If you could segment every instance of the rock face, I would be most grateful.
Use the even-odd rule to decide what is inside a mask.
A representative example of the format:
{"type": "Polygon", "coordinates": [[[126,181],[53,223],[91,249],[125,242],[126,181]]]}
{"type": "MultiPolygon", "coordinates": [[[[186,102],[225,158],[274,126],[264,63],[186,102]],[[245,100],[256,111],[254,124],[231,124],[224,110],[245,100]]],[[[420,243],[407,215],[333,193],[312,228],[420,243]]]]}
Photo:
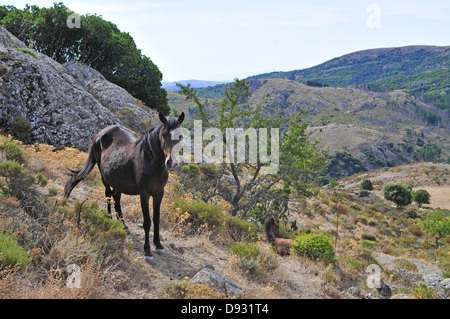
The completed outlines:
{"type": "Polygon", "coordinates": [[[78,83],[99,102],[109,110],[121,121],[123,125],[128,127],[136,131],[143,131],[150,125],[154,125],[157,119],[156,112],[148,113],[148,108],[143,105],[139,108],[137,100],[124,89],[106,80],[101,73],[84,64],[74,61],[63,63],[63,67],[78,81],[78,83]]]}
{"type": "Polygon", "coordinates": [[[156,112],[147,111],[137,106],[136,100],[124,90],[105,80],[101,74],[89,67],[78,63],[70,63],[64,66],[46,56],[28,48],[20,41],[6,30],[0,26],[0,128],[5,131],[14,135],[19,128],[17,123],[24,123],[24,118],[29,124],[27,134],[23,139],[30,143],[38,142],[59,146],[73,146],[84,150],[88,149],[96,133],[107,125],[120,124],[139,131],[150,125],[155,123],[156,112]]]}

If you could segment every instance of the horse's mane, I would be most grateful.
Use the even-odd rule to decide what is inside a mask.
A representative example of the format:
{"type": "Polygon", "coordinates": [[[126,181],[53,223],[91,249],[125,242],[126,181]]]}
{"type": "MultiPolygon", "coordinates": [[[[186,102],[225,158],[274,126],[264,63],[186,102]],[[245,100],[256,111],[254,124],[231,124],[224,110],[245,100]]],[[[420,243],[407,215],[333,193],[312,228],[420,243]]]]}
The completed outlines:
{"type": "Polygon", "coordinates": [[[162,128],[166,126],[168,130],[172,130],[178,128],[179,124],[176,118],[172,117],[167,117],[167,121],[166,124],[160,123],[155,126],[148,129],[144,134],[140,136],[136,142],[136,145],[141,144],[141,147],[149,158],[153,158],[157,156],[157,154],[162,151],[161,147],[161,143],[159,138],[159,134],[162,128]]]}

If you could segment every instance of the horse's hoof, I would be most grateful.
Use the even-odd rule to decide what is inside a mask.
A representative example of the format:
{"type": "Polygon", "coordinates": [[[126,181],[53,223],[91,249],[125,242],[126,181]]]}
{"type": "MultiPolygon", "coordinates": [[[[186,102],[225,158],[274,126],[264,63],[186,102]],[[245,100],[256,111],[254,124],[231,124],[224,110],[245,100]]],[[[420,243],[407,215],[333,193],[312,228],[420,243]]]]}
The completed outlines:
{"type": "Polygon", "coordinates": [[[164,248],[162,249],[155,249],[155,252],[159,255],[164,256],[166,253],[164,248]]]}
{"type": "Polygon", "coordinates": [[[144,257],[146,262],[151,265],[154,265],[154,260],[153,256],[146,256],[144,257]]]}

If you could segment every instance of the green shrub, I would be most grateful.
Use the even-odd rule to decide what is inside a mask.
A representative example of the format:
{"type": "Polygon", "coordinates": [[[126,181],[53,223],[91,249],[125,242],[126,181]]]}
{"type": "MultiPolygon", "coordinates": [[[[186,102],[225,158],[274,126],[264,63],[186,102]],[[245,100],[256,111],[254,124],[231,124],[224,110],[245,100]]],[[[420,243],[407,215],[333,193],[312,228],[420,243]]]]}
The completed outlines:
{"type": "Polygon", "coordinates": [[[233,243],[228,248],[228,252],[232,255],[236,255],[238,259],[240,268],[242,268],[247,274],[256,275],[261,274],[265,270],[271,270],[276,269],[279,265],[276,254],[270,250],[264,250],[257,246],[253,244],[237,243],[233,243]]]}
{"type": "Polygon", "coordinates": [[[122,221],[113,219],[107,211],[99,209],[97,202],[89,202],[82,204],[78,201],[74,204],[74,209],[68,212],[69,215],[72,219],[77,220],[78,214],[77,214],[80,210],[80,205],[82,205],[81,210],[81,221],[83,221],[86,227],[86,232],[90,239],[100,250],[103,249],[107,253],[118,251],[124,245],[127,233],[125,229],[122,221]]]}
{"type": "Polygon", "coordinates": [[[361,184],[360,187],[361,190],[366,190],[370,191],[373,190],[373,186],[371,181],[368,179],[364,179],[361,184]]]}
{"type": "Polygon", "coordinates": [[[0,264],[6,267],[13,267],[18,266],[19,268],[26,267],[30,263],[32,259],[27,253],[19,244],[15,236],[9,231],[4,230],[3,228],[0,228],[0,264]]]}
{"type": "Polygon", "coordinates": [[[414,299],[435,299],[436,297],[435,293],[424,283],[419,283],[417,288],[413,291],[413,295],[414,299]]]}
{"type": "Polygon", "coordinates": [[[41,172],[40,172],[36,175],[36,179],[39,185],[44,187],[45,186],[47,185],[48,181],[47,177],[41,172]]]}
{"type": "Polygon", "coordinates": [[[298,255],[303,255],[311,259],[316,260],[332,261],[335,257],[334,251],[332,246],[327,235],[322,233],[309,233],[297,237],[292,244],[291,249],[291,253],[298,255]]]}
{"type": "Polygon", "coordinates": [[[178,213],[171,217],[173,219],[178,219],[183,214],[188,213],[189,215],[186,220],[186,222],[191,224],[190,227],[191,232],[195,232],[200,227],[207,225],[207,228],[219,234],[224,232],[228,234],[233,240],[238,241],[248,240],[252,241],[257,238],[256,229],[255,225],[239,218],[222,212],[220,208],[216,205],[210,204],[200,201],[187,201],[183,199],[177,199],[172,202],[173,206],[178,213]]]}
{"type": "Polygon", "coordinates": [[[8,160],[15,161],[19,163],[22,163],[24,155],[20,145],[9,139],[0,136],[0,151],[4,151],[6,156],[7,161],[8,160]]]}
{"type": "Polygon", "coordinates": [[[48,191],[49,192],[49,196],[56,196],[58,193],[58,189],[54,187],[50,187],[48,191]]]}
{"type": "Polygon", "coordinates": [[[376,241],[376,239],[375,235],[364,233],[361,235],[361,238],[364,240],[376,241]]]}
{"type": "Polygon", "coordinates": [[[44,217],[48,212],[47,207],[40,202],[40,194],[35,188],[36,181],[35,177],[30,172],[25,169],[17,162],[8,160],[4,162],[0,163],[0,190],[6,195],[16,197],[21,202],[21,206],[25,209],[26,212],[36,216],[44,217]]]}
{"type": "Polygon", "coordinates": [[[31,132],[32,128],[30,123],[28,119],[24,117],[21,116],[17,116],[13,119],[15,119],[14,128],[14,133],[17,138],[23,142],[27,142],[31,132]]]}
{"type": "Polygon", "coordinates": [[[372,248],[372,249],[375,248],[376,244],[376,242],[369,240],[363,240],[363,244],[365,247],[372,248]]]}

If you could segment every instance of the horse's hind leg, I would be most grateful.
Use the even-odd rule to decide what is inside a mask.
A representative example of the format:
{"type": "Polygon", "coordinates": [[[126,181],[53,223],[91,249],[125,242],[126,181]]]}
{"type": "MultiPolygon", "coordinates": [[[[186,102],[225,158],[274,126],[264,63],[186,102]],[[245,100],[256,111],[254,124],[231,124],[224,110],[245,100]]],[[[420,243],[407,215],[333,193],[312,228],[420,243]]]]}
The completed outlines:
{"type": "Polygon", "coordinates": [[[113,189],[112,194],[114,200],[114,204],[115,210],[117,214],[118,219],[122,221],[125,229],[126,230],[128,229],[124,221],[120,203],[121,195],[121,193],[116,190],[113,189]]]}
{"type": "Polygon", "coordinates": [[[111,208],[112,194],[111,187],[107,184],[103,178],[102,177],[102,181],[105,187],[105,196],[107,200],[107,210],[111,217],[111,208]]]}

